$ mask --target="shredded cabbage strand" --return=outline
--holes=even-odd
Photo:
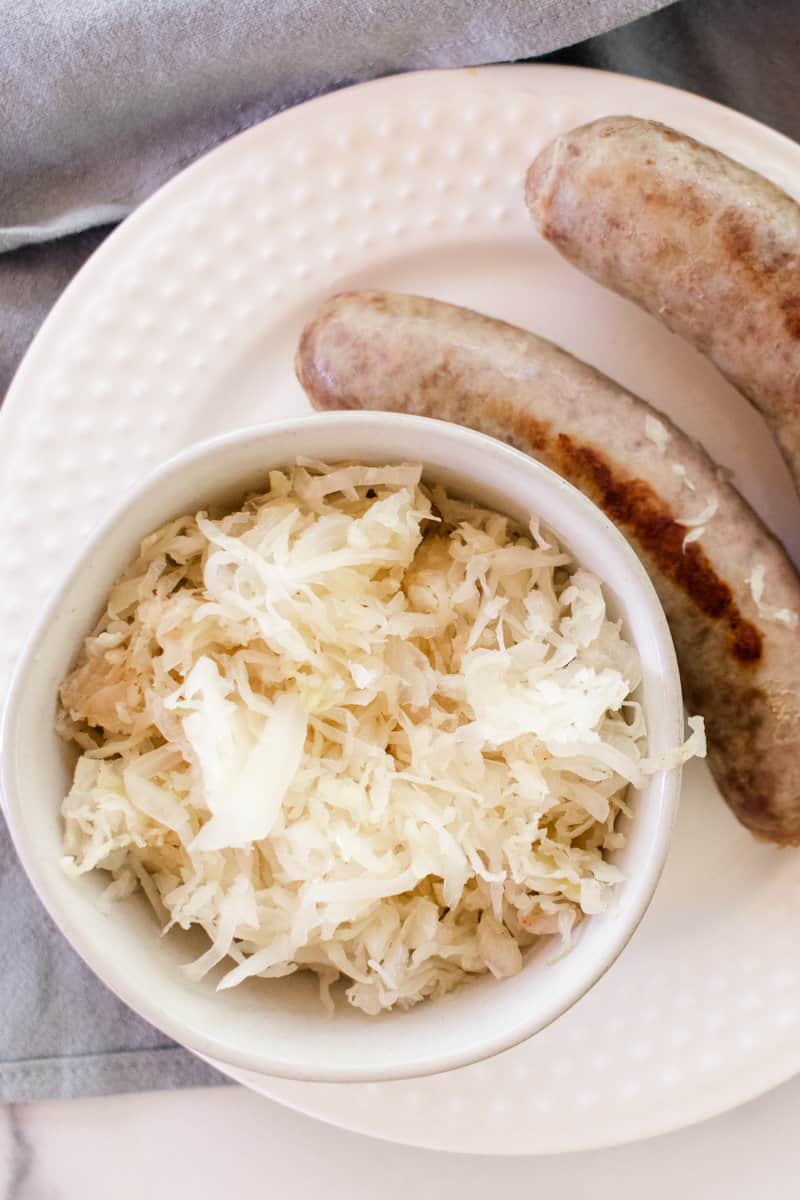
[[[510,976],[521,968],[523,950],[541,936],[557,934],[566,944],[583,916],[607,910],[621,874],[606,856],[624,843],[617,827],[629,783],[703,749],[698,729],[688,751],[648,761],[642,709],[630,696],[641,682],[638,657],[607,612],[601,586],[533,522],[529,537],[500,516],[421,485],[421,466],[333,466],[302,460],[289,470],[270,472],[268,490],[227,515],[200,513],[174,520],[143,541],[139,556],[111,592],[106,611],[61,690],[60,730],[83,750],[63,809],[65,868],[76,874],[100,868],[110,873],[109,897],[122,898],[142,887],[165,928],[201,926],[211,939],[209,949],[186,970],[195,979],[227,960],[220,988],[306,969],[317,973],[326,1004],[332,982],[344,978],[350,1003],[370,1014],[448,991],[470,973]]]

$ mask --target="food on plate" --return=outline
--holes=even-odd
[[[800,206],[768,179],[696,140],[659,123],[628,116],[610,116],[560,135],[538,155],[527,175],[526,200],[539,231],[572,263],[601,283],[638,303],[704,352],[767,419],[798,486],[800,482]]]
[[[522,965],[522,951],[543,935],[559,935],[566,944],[583,916],[606,910],[621,873],[607,857],[623,844],[627,787],[703,748],[700,728],[673,754],[647,759],[644,717],[634,695],[640,676],[639,656],[607,613],[602,586],[532,521],[530,531],[422,482],[420,465],[331,465],[303,461],[269,474],[269,488],[234,512],[180,516],[146,538],[135,561],[112,589],[104,612],[60,691],[59,731],[82,749],[63,808],[65,868],[77,874],[99,868],[110,873],[109,894],[121,899],[141,887],[166,928],[202,926],[212,944],[188,970],[195,979],[228,958],[223,989],[254,975],[276,977],[304,968],[317,974],[324,999],[337,978],[346,982],[349,1002],[370,1014],[446,992],[470,974],[513,975]]]
[[[296,362],[298,376],[316,409],[360,408],[405,411],[449,420],[479,429],[535,456],[585,492],[622,530],[646,566],[665,609],[676,646],[687,705],[705,716],[710,769],[733,812],[755,835],[783,844],[800,844],[800,581],[784,550],[702,449],[647,403],[556,346],[528,332],[471,311],[426,298],[366,290],[333,296],[303,331]]]

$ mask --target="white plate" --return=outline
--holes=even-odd
[[[800,195],[800,147],[741,116],[695,97],[642,81],[567,68],[522,66],[393,78],[338,93],[275,118],[224,145],[161,190],[112,236],[69,287],[31,348],[0,415],[0,471],[8,493],[0,523],[2,688],[31,621],[91,527],[142,473],[194,440],[260,420],[298,413],[308,407],[291,370],[297,333],[320,300],[335,288],[368,285],[414,290],[472,306],[549,336],[660,405],[733,471],[744,493],[800,559],[800,511],[789,477],[761,421],[700,357],[642,313],[580,276],[538,239],[523,207],[522,176],[532,156],[556,132],[607,113],[628,112],[664,119],[754,166]],[[486,1063],[424,1080],[376,1085],[310,1085],[230,1072],[261,1092],[343,1127],[419,1146],[488,1153],[525,1153],[585,1149],[659,1133],[721,1112],[800,1070],[800,854],[759,845],[730,818],[703,766],[687,771],[683,810],[665,877],[639,934],[611,973],[564,1018],[525,1045]]]

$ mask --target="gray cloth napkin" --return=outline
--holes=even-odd
[[[543,55],[657,78],[711,95],[800,137],[795,81],[800,15],[796,0],[776,0],[764,7],[745,0],[687,0],[664,9],[664,0],[460,0],[376,2],[365,0],[117,0],[5,0],[0,19],[0,397],[35,330],[65,284],[116,221],[183,166],[232,134],[297,101],[352,82],[404,70],[517,60]],[[24,877],[0,817],[0,1102],[224,1082],[216,1073],[133,1015],[91,975],[53,927]]]

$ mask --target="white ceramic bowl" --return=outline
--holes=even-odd
[[[621,535],[595,506],[549,470],[500,442],[450,424],[394,414],[343,413],[312,417],[243,430],[193,448],[168,462],[131,493],[96,532],[32,636],[19,665],[2,727],[2,787],[9,828],[31,881],[62,932],[101,979],[143,1017],[192,1050],[236,1067],[299,1079],[357,1081],[415,1076],[457,1067],[506,1049],[540,1030],[576,1002],[615,960],[641,920],[662,870],[676,811],[680,781],[678,771],[656,773],[637,797],[627,845],[616,857],[627,878],[619,889],[615,911],[584,921],[571,953],[551,964],[547,942],[530,954],[518,976],[499,983],[489,976],[473,980],[446,997],[373,1019],[344,1005],[332,1019],[322,1015],[313,981],[298,975],[274,981],[253,980],[237,989],[216,993],[213,978],[189,983],[178,967],[199,952],[202,936],[178,932],[162,939],[152,912],[140,895],[102,912],[96,901],[108,878],[99,873],[73,880],[61,871],[60,803],[69,786],[74,757],[53,731],[57,689],[105,601],[110,585],[132,558],[140,538],[171,517],[219,501],[234,503],[264,482],[266,471],[303,455],[328,461],[423,461],[427,477],[524,522],[537,513],[583,564],[604,579],[609,602],[641,656],[644,680],[640,689],[653,753],[676,746],[682,737],[682,703],[675,655],[663,612],[645,572]]]

